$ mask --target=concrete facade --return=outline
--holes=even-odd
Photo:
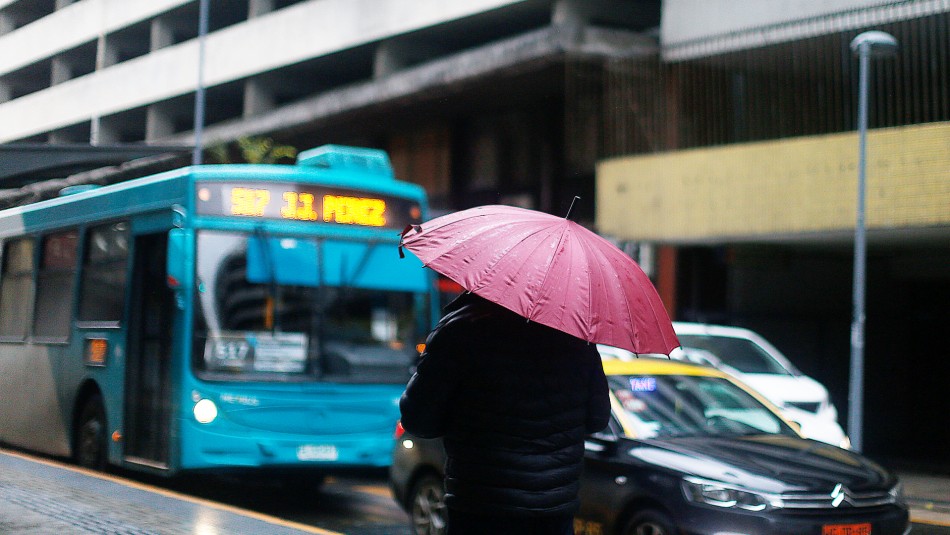
[[[173,45],[161,15],[195,0],[134,1],[118,0],[85,0],[69,5],[0,38],[0,74],[7,84],[16,85],[20,69],[50,59],[52,76],[49,86],[0,104],[0,142],[14,141],[192,93],[198,85],[199,39],[190,39]],[[493,9],[521,2],[510,0],[442,1],[394,0],[386,1],[306,0],[276,11],[256,15],[211,33],[206,38],[205,85],[217,86],[348,49],[355,48]],[[126,61],[102,61],[108,54],[110,35],[138,24],[150,24],[151,43],[146,53]],[[95,43],[95,70],[72,79],[64,52]],[[170,129],[148,124],[158,134]],[[163,119],[153,113],[151,123],[160,123]],[[248,98],[259,101],[259,93]],[[240,6],[248,13],[251,5]]]
[[[826,0],[819,2],[807,0],[665,0],[661,35],[664,58],[673,61],[696,58],[711,54],[753,48],[812,37],[838,31],[851,30],[924,16],[945,11],[947,7],[946,0],[917,0],[909,2],[895,2],[891,0]]]

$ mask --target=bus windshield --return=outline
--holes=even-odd
[[[268,236],[262,232],[248,233],[200,231],[197,240],[197,304],[195,318],[194,366],[201,377],[214,380],[257,381],[321,381],[371,383],[405,383],[416,354],[413,347],[423,334],[420,318],[426,309],[423,294],[412,291],[398,275],[399,267],[388,265],[399,261],[397,254],[377,255],[378,246],[369,243]]]

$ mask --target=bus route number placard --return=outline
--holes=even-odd
[[[421,218],[421,209],[413,201],[378,195],[368,195],[355,191],[296,184],[250,184],[205,183],[197,185],[197,213],[208,215],[223,215],[254,218],[320,222],[344,225],[401,228],[408,224],[418,223]]]

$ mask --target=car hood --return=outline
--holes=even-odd
[[[632,458],[668,470],[761,491],[780,494],[786,492],[829,492],[839,483],[854,491],[887,490],[897,482],[894,476],[870,460],[856,453],[811,440],[779,435],[759,435],[744,437],[724,438],[711,436],[623,441],[622,448]]]
[[[770,400],[771,402],[781,406],[786,402],[827,402],[828,394],[826,388],[815,380],[807,376],[802,375],[796,376],[772,374],[738,374],[741,381],[747,384]]]

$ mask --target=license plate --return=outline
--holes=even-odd
[[[850,524],[824,525],[822,531],[822,535],[871,535],[872,529],[871,523],[863,523],[859,524]]]
[[[302,445],[297,448],[297,459],[304,461],[334,461],[338,459],[338,451],[334,445]]]

